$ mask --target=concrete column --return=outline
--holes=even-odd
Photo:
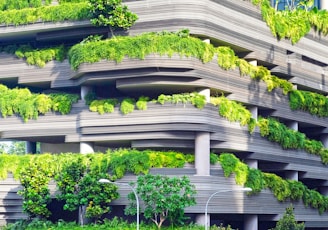
[[[80,145],[80,153],[85,154],[90,153],[94,153],[93,143],[89,142],[81,142]]]
[[[320,5],[321,9],[324,9],[328,10],[328,1],[326,0],[320,0]]]
[[[210,133],[208,132],[197,132],[195,138],[195,161],[196,175],[202,176],[206,176],[210,175]]]
[[[322,134],[320,137],[321,141],[326,149],[327,147],[328,149],[328,134]]]
[[[285,174],[286,179],[294,180],[298,181],[299,179],[298,171],[286,171]]]
[[[325,196],[328,196],[328,187],[326,186],[322,186],[324,187],[320,187],[319,190],[320,193]]]
[[[210,133],[208,132],[197,132],[195,136],[195,163],[196,175],[199,176],[209,176],[210,174]],[[210,217],[209,213],[205,218],[205,216],[205,214],[197,214],[195,218],[196,223],[200,225],[204,225],[205,224],[205,220],[206,217],[207,218],[207,223],[210,223]]]
[[[257,66],[258,65],[257,60],[250,60],[249,63],[254,66]]]
[[[26,141],[25,144],[25,151],[26,153],[30,153],[35,154],[36,152],[36,142],[34,142]]]
[[[258,215],[254,214],[249,214],[244,216],[244,230],[258,230]]]
[[[205,226],[205,221],[206,217],[205,219],[205,214],[197,214],[195,218],[195,223],[199,224],[197,225]],[[210,226],[210,216],[211,215],[207,214],[207,225]]]
[[[85,96],[89,93],[92,92],[93,88],[94,87],[88,86],[81,86],[81,93],[80,91],[81,96],[81,100],[85,101],[84,100]]]
[[[296,131],[298,131],[298,122],[296,121],[291,121],[287,123],[288,128],[292,129]]]
[[[210,44],[210,39],[204,39],[203,42],[209,44]]]
[[[248,108],[252,115],[252,119],[253,117],[256,121],[258,118],[258,107],[256,106],[252,106],[248,107]]]
[[[248,159],[246,159],[245,162],[250,168],[258,169],[258,160]]]
[[[198,93],[205,96],[207,104],[208,103],[210,103],[210,89],[208,88],[204,88],[206,89],[202,89],[198,90]]]

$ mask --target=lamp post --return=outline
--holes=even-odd
[[[210,201],[213,197],[219,193],[228,192],[238,191],[242,191],[247,192],[252,191],[252,189],[247,187],[245,188],[237,189],[221,190],[214,192],[208,199],[206,203],[205,210],[205,230],[208,230],[208,219],[207,215],[208,205]]]
[[[110,183],[120,185],[125,185],[129,186],[131,190],[132,190],[134,194],[136,199],[137,211],[137,230],[139,230],[139,221],[140,223],[139,218],[139,201],[138,196],[136,191],[130,184],[126,183],[114,182],[107,179],[100,179],[99,182],[102,183]]]

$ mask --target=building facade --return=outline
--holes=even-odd
[[[211,95],[223,94],[229,99],[242,103],[252,112],[253,118],[264,117],[274,117],[293,130],[303,132],[309,137],[320,141],[328,149],[328,118],[315,116],[303,111],[292,111],[289,106],[288,97],[280,91],[268,92],[267,87],[263,82],[240,76],[239,71],[219,69],[214,61],[205,64],[197,59],[174,54],[170,56],[154,54],[146,56],[144,60],[126,58],[119,63],[111,61],[100,61],[92,64],[82,63],[77,70],[73,70],[67,59],[61,61],[49,61],[43,68],[27,64],[27,62],[3,51],[0,55],[0,83],[12,87],[27,87],[34,92],[57,92],[74,93],[80,95],[80,101],[73,105],[72,111],[66,115],[51,113],[26,122],[15,116],[0,119],[0,139],[27,141],[28,152],[35,152],[35,143],[40,142],[42,152],[74,152],[87,153],[121,147],[144,149],[174,149],[195,154],[195,165],[181,170],[155,169],[151,172],[169,175],[188,175],[197,188],[197,205],[186,209],[186,213],[192,216],[197,223],[204,224],[207,217],[211,224],[230,224],[235,228],[248,230],[267,229],[274,226],[275,222],[280,219],[290,202],[279,202],[269,190],[250,196],[239,191],[241,187],[231,178],[225,178],[220,167],[210,165],[210,153],[232,152],[251,167],[276,174],[286,179],[300,181],[324,195],[328,194],[327,167],[318,156],[309,154],[302,150],[286,150],[262,137],[258,129],[251,135],[237,123],[231,122],[219,116],[215,107],[209,104],[200,110],[188,105],[180,108],[174,105],[150,105],[146,111],[138,111],[124,116],[117,111],[110,115],[101,115],[90,111],[84,100],[85,95],[92,91],[101,99],[109,96],[122,97],[157,96],[163,93],[168,94],[198,92],[205,95],[208,101]],[[305,90],[326,96],[328,92],[326,79],[328,75],[328,38],[313,31],[295,44],[286,39],[279,40],[273,36],[269,28],[262,19],[261,10],[249,1],[235,0],[145,0],[126,2],[132,12],[138,15],[137,23],[127,31],[117,31],[119,35],[132,36],[147,32],[174,31],[188,28],[191,35],[215,46],[230,46],[238,56],[257,66],[264,66],[273,74],[292,83],[295,89]],[[0,25],[0,46],[31,43],[38,47],[63,44],[74,45],[88,36],[99,34],[108,36],[108,28],[95,27],[87,20],[66,20],[58,22],[39,22],[23,25]],[[307,229],[328,229],[328,214],[306,206],[301,201],[293,203],[297,221],[304,221]],[[2,220],[22,218],[20,204],[10,205],[8,201],[20,199],[15,194],[19,186],[10,179],[2,182]],[[224,191],[213,198],[208,208],[208,216],[204,215],[205,205],[210,195],[219,190]],[[323,9],[327,9],[327,1],[315,2]],[[136,180],[134,176],[125,176],[122,181]],[[119,200],[114,205],[125,205],[124,201]]]

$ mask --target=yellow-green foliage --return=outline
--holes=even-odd
[[[30,119],[37,119],[39,114],[44,114],[52,110],[54,111],[58,111],[63,114],[66,114],[70,112],[72,104],[78,101],[78,95],[62,94],[52,94],[48,95],[44,94],[39,94],[31,93],[29,89],[25,88],[18,88],[10,89],[3,85],[0,85],[0,110],[2,117],[11,116],[15,114],[20,115],[26,123]]]
[[[204,63],[211,61],[217,56],[218,66],[225,70],[234,70],[238,65],[241,75],[247,75],[254,79],[261,80],[266,83],[269,92],[276,88],[282,88],[284,94],[286,94],[291,90],[293,85],[289,82],[271,75],[270,71],[266,68],[262,66],[253,66],[246,61],[237,57],[232,49],[224,46],[220,47],[214,47],[213,45],[205,43],[200,39],[189,36],[188,30],[184,30],[176,33],[163,32],[159,33],[147,33],[132,37],[131,36],[117,37],[111,39],[83,42],[72,47],[68,52],[69,61],[73,69],[77,69],[83,63],[93,63],[105,60],[120,62],[126,57],[131,58],[145,59],[147,55],[153,54],[166,55],[170,57],[174,54],[178,54],[182,57],[191,57],[199,59]]]
[[[232,154],[226,153],[222,153],[219,158],[219,161],[222,167],[225,176],[228,177],[233,173],[235,177],[236,183],[252,188],[252,193],[256,193],[259,192],[263,189],[270,189],[278,201],[297,201],[302,200],[306,206],[310,205],[312,207],[318,209],[320,214],[328,210],[328,197],[325,196],[314,190],[307,188],[307,186],[298,181],[289,180],[285,180],[279,176],[271,173],[264,173],[257,169],[252,169],[248,166],[242,162],[235,156]]]
[[[251,112],[248,110],[241,104],[235,101],[230,100],[223,96],[219,97],[211,97],[211,103],[219,108],[219,114],[227,119],[232,122],[238,122],[243,126],[247,125],[250,132],[254,131],[256,125],[256,121],[252,116]]]
[[[45,22],[50,21],[55,22],[67,20],[81,20],[90,18],[90,13],[88,9],[88,5],[87,2],[78,2],[76,3],[65,3],[57,5],[42,6],[35,8],[13,9],[2,11],[0,11],[0,24],[11,25],[22,25],[36,22],[41,21]]]
[[[35,65],[40,67],[44,67],[46,63],[53,60],[62,61],[66,58],[66,49],[64,45],[59,46],[47,48],[39,49],[34,49],[30,46],[21,46],[15,51],[15,55],[20,58],[25,58],[27,63],[31,65]]]
[[[328,11],[324,10],[319,10],[315,7],[309,10],[309,6],[303,5],[303,7],[296,7],[296,9],[290,10],[286,10],[278,11],[271,7],[269,0],[252,0],[253,4],[260,7],[263,19],[267,24],[271,30],[272,34],[279,39],[290,39],[293,44],[296,43],[310,31],[311,27],[319,32],[324,35],[328,35]]]

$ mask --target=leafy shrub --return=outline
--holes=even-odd
[[[290,129],[281,123],[277,120],[273,118],[260,118],[258,121],[258,126],[260,130],[261,137],[267,137],[270,141],[278,143],[285,149],[302,149],[311,154],[321,156],[322,161],[325,165],[328,163],[327,158],[327,151],[324,147],[321,141],[313,140],[309,139],[301,132]]]
[[[293,10],[288,10],[278,11],[272,8],[269,0],[252,0],[253,4],[260,6],[262,14],[263,19],[267,24],[271,30],[272,34],[279,39],[290,39],[293,45],[296,43],[310,31],[311,27],[325,35],[328,34],[327,26],[328,22],[327,18],[328,12],[324,10],[319,10],[315,7],[309,11],[307,6],[305,8],[299,7]],[[312,3],[309,0],[308,3]]]
[[[18,10],[15,9],[3,11],[0,11],[0,23],[7,25],[22,25],[36,22],[40,20],[44,22],[50,21],[55,22],[67,20],[78,20],[89,19],[91,15],[88,9],[88,6],[86,2],[79,2],[77,3],[65,3],[58,5],[43,6],[35,8],[26,8]]]
[[[290,108],[294,110],[301,110],[306,111],[313,115],[315,115],[319,117],[327,117],[328,115],[328,99],[324,96],[317,93],[299,90],[294,90],[289,93],[289,98]]]
[[[99,114],[110,113],[114,112],[114,107],[118,104],[118,100],[116,99],[106,99],[102,100],[93,100],[90,105],[89,107],[90,111],[94,112],[98,112]]]
[[[171,177],[160,175],[153,175],[149,174],[142,176],[138,176],[137,181],[137,186],[136,191],[139,196],[144,204],[141,208],[144,208],[143,212],[146,219],[149,219],[155,223],[158,228],[162,228],[161,227],[164,221],[170,217],[169,213],[173,214],[178,212],[182,212],[182,215],[179,215],[179,217],[183,216],[184,209],[187,207],[192,206],[196,204],[195,196],[196,192],[195,186],[191,184],[189,179],[185,176],[180,178],[176,177]],[[129,198],[133,202],[126,208],[125,213],[128,214],[136,214],[135,203],[135,196],[133,193],[129,194]],[[174,215],[177,217],[178,215]]]
[[[71,94],[49,94],[50,99],[51,97],[52,103],[52,109],[53,111],[57,111],[64,115],[64,114],[68,114],[70,112],[72,105],[72,104],[77,102],[79,98],[79,96]]]
[[[147,110],[147,102],[149,101],[149,97],[142,96],[140,97],[139,98],[136,104],[136,105],[139,111],[140,110]]]
[[[30,46],[22,45],[24,46],[17,47],[19,48],[15,51],[15,55],[20,58],[26,58],[27,63],[31,65],[36,65],[40,67],[44,67],[46,63],[53,60],[62,61],[66,58],[66,54],[67,52],[65,46],[63,45],[55,47],[46,48],[40,49],[34,49]]]
[[[92,15],[90,20],[93,25],[100,26],[109,26],[114,29],[117,28],[127,29],[131,27],[135,22],[138,18],[137,15],[131,12],[126,5],[122,5],[122,0],[111,1],[105,0],[88,0],[89,4],[89,9]]]
[[[125,115],[134,111],[135,105],[135,100],[132,98],[126,98],[124,99],[123,99],[120,105],[120,111]]]
[[[292,200],[297,201],[302,199],[304,204],[307,206],[309,205],[314,208],[318,209],[320,214],[328,210],[328,198],[318,192],[314,190],[308,189],[302,182],[282,179],[280,176],[270,173],[264,173],[257,169],[252,169],[245,164],[240,161],[237,157],[232,154],[226,153],[222,153],[219,157],[219,161],[221,165],[224,172],[225,177],[229,177],[234,172],[236,183],[252,188],[252,193],[256,193],[266,188],[270,189],[275,197],[280,201],[285,201]],[[245,174],[247,175],[246,180],[245,179]]]
[[[238,122],[243,126],[248,125],[248,128],[251,133],[255,130],[256,122],[254,118],[252,118],[252,115],[250,111],[246,109],[243,105],[235,101],[230,100],[223,96],[219,97],[211,97],[211,103],[214,105],[218,106],[219,114],[223,117],[227,119],[232,122]]]
[[[0,112],[3,117],[11,116],[16,114],[20,115],[26,123],[30,119],[37,119],[39,114],[44,114],[52,110],[61,112],[62,114],[66,114],[70,112],[73,103],[77,102],[78,98],[78,95],[60,94],[52,94],[48,95],[42,94],[34,94],[30,92],[28,88],[18,88],[10,89],[3,85],[0,85],[0,92],[1,90],[0,99]]]

